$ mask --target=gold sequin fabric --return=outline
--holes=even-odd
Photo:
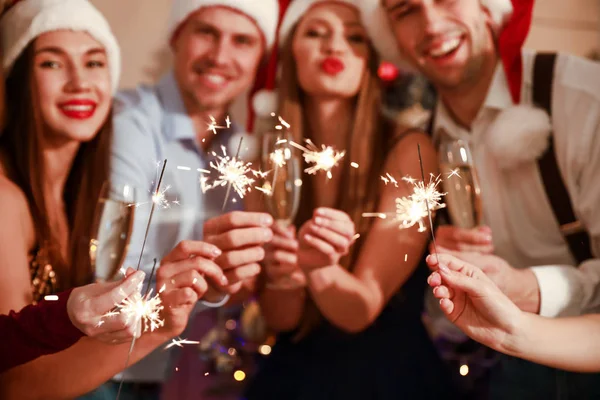
[[[30,265],[29,267],[32,285],[33,300],[33,304],[37,304],[41,300],[47,295],[55,294],[57,289],[57,281],[56,274],[52,266],[48,261],[47,253],[41,249],[33,252],[30,256]]]

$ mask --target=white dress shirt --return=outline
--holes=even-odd
[[[443,127],[451,137],[467,140],[470,144],[474,162],[479,177],[483,205],[484,223],[491,227],[496,254],[503,258],[515,268],[531,267],[538,281],[541,296],[540,315],[550,317],[576,315],[600,310],[600,88],[600,64],[572,56],[558,54],[553,85],[552,122],[557,162],[572,201],[574,212],[591,237],[593,258],[577,266],[562,235],[546,194],[536,160],[531,160],[513,168],[501,169],[486,143],[486,132],[499,113],[513,104],[503,67],[499,64],[484,104],[469,131],[454,122],[440,100],[437,107],[434,132]],[[534,53],[525,51],[521,103],[531,104]]]

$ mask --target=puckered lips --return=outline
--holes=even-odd
[[[342,72],[345,68],[344,64],[339,58],[333,57],[327,57],[322,61],[321,66],[322,71],[329,75],[334,76]]]

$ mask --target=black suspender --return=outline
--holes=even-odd
[[[553,136],[551,133],[548,147],[542,157],[537,161],[545,190],[562,233],[575,259],[580,263],[592,257],[589,235],[575,215],[572,206],[570,195],[565,185],[563,177],[557,163]],[[552,112],[552,93],[556,53],[541,53],[536,55],[534,63],[533,84],[533,101],[535,105],[542,108],[551,116]]]

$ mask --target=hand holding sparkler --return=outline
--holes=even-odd
[[[273,233],[273,238],[270,243],[265,245],[265,258],[263,263],[267,280],[267,288],[285,290],[305,286],[306,282],[305,276],[298,264],[298,257],[299,243],[297,239],[296,227],[293,225],[285,225],[276,222],[272,227]]]
[[[298,255],[298,261],[301,268],[306,271],[333,265],[337,265],[342,257],[348,253],[349,249],[355,240],[355,227],[353,221],[345,212],[329,208],[322,207],[315,210],[312,219],[306,222],[301,228],[298,235],[299,239],[300,247]]]
[[[108,319],[102,317],[114,308],[115,304],[119,304],[127,298],[139,292],[145,276],[144,272],[140,271],[136,272],[131,267],[127,272],[127,277],[119,281],[104,283],[95,283],[73,289],[67,301],[67,311],[70,319],[74,326],[88,336],[105,343],[115,344],[129,342],[137,333],[135,327],[127,323],[126,316],[118,316]]]
[[[268,214],[249,212],[235,211],[208,220],[204,226],[204,240],[216,246],[222,250],[223,254],[217,258],[216,262],[225,272],[229,285],[222,288],[225,292],[232,294],[240,290],[243,282],[257,276],[260,271],[260,263],[266,254],[262,246],[272,240],[273,234],[271,228],[274,219]]]
[[[162,260],[157,273],[157,285],[163,305],[162,315],[164,320],[164,326],[158,330],[158,333],[164,334],[170,339],[181,334],[187,325],[189,315],[196,302],[205,295],[208,289],[207,279],[225,285],[227,281],[221,269],[215,264],[214,259],[220,255],[221,251],[216,247],[208,243],[197,241],[182,241]]]

